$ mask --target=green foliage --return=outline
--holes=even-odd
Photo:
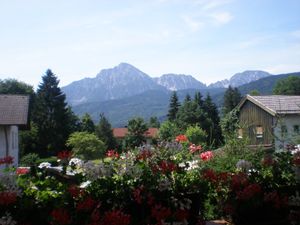
[[[81,121],[81,131],[84,132],[94,133],[95,131],[95,125],[91,117],[88,113],[86,113],[82,116]]]
[[[19,132],[19,141],[20,157],[32,152],[38,153],[37,148],[38,150],[38,128],[36,124],[32,122],[31,122],[30,126],[30,130],[26,130],[22,131]]]
[[[174,91],[171,96],[170,103],[169,103],[168,120],[173,121],[176,119],[177,113],[179,109],[180,105],[177,95],[178,94]]]
[[[117,142],[114,136],[113,137],[113,133],[111,125],[102,112],[100,115],[100,119],[98,124],[96,127],[96,132],[95,132],[98,138],[104,142],[108,149],[115,149],[117,145]]]
[[[147,125],[142,118],[138,117],[136,118],[134,118],[128,121],[128,133],[125,140],[126,142],[126,146],[131,147],[137,147],[143,144],[145,141],[144,133],[146,132],[148,128]]]
[[[179,129],[175,123],[168,121],[166,121],[162,123],[159,130],[159,138],[162,140],[166,141],[170,141],[175,140],[175,137],[180,134],[180,130]]]
[[[197,103],[193,101],[184,101],[183,105],[180,107],[177,116],[176,123],[180,129],[185,130],[189,125],[193,125],[197,123],[202,124],[206,118],[205,117],[203,110],[199,108]]]
[[[224,97],[224,102],[223,109],[225,114],[226,114],[232,110],[237,106],[240,101],[242,97],[240,92],[237,87],[233,88],[230,85],[226,91],[225,90]]]
[[[52,157],[42,158],[41,158],[37,160],[37,164],[44,163],[42,162],[47,162],[51,164],[53,166],[58,166],[57,157],[58,156],[50,156]]]
[[[149,127],[154,128],[159,128],[160,127],[160,123],[157,117],[151,117],[149,121]]]
[[[23,82],[19,81],[15,79],[7,79],[3,80],[0,80],[0,94],[14,94],[29,95],[33,95],[34,93],[33,86],[27,84]]]
[[[34,113],[32,114],[33,120],[37,127],[38,131],[38,145],[37,147],[41,155],[45,156],[50,155],[56,155],[58,151],[65,149],[65,143],[71,131],[71,121],[70,114],[67,107],[66,98],[59,87],[58,88],[59,81],[49,68],[45,74],[42,78],[42,82],[39,86],[37,92],[37,96],[34,109]]]
[[[195,126],[189,126],[186,131],[186,133],[185,133],[189,141],[190,142],[197,145],[206,145],[206,139],[207,135],[206,132],[197,125]]]
[[[279,95],[300,95],[300,77],[293,76],[289,76],[289,77],[279,80],[276,84],[273,90],[273,93]]]
[[[240,128],[239,122],[238,111],[236,110],[232,110],[222,118],[221,124],[221,128],[224,135],[226,139],[227,140],[234,139],[237,135],[238,128]]]
[[[252,89],[249,93],[249,95],[256,96],[257,96],[261,95],[259,91],[255,89],[253,91]]]
[[[23,166],[31,166],[36,165],[39,159],[40,159],[38,154],[34,153],[30,153],[25,155],[21,158],[20,163],[20,165]]]
[[[102,141],[98,139],[96,135],[86,132],[76,132],[72,134],[71,134],[67,141],[67,146],[72,148],[73,154],[85,160],[87,160],[96,159],[104,156],[106,150],[106,146],[105,145]]]

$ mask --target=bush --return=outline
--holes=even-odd
[[[187,128],[186,135],[189,141],[194,144],[198,145],[202,145],[206,143],[206,139],[207,135],[206,132],[197,125],[195,126],[190,126]]]
[[[20,163],[20,165],[23,166],[32,166],[37,164],[39,162],[36,162],[40,159],[38,155],[39,154],[34,153],[30,153],[25,155],[21,158]]]
[[[67,141],[67,146],[72,148],[74,155],[85,160],[87,160],[96,159],[101,157],[104,156],[106,148],[104,142],[97,138],[98,137],[94,134],[89,133],[85,132],[76,132],[72,134],[71,134],[68,140]]]

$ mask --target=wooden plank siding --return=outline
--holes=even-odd
[[[251,102],[247,100],[246,101],[240,109],[239,115],[240,123],[241,127],[243,131],[243,137],[247,136],[249,139],[251,145],[273,145],[274,138],[273,137],[273,121],[274,117],[256,105]],[[256,129],[259,126],[261,126],[263,131],[262,137],[257,138]]]

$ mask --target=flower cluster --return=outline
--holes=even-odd
[[[9,156],[5,156],[7,157],[0,158],[0,165],[4,164],[8,164],[6,165],[11,164],[13,163],[13,157]]]

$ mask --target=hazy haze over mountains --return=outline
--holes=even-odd
[[[62,89],[66,94],[68,103],[72,105],[76,105],[89,102],[98,102],[124,98],[140,94],[146,91],[154,90],[169,91],[191,89],[222,88],[226,88],[231,85],[236,87],[259,79],[270,75],[269,73],[262,71],[246,71],[241,73],[237,73],[228,80],[222,80],[207,86],[190,75],[178,74],[165,74],[160,77],[153,78],[135,67],[127,63],[120,63],[119,65],[113,68],[101,70],[96,76],[95,78],[85,78],[81,80],[72,82],[72,83],[62,88]]]

